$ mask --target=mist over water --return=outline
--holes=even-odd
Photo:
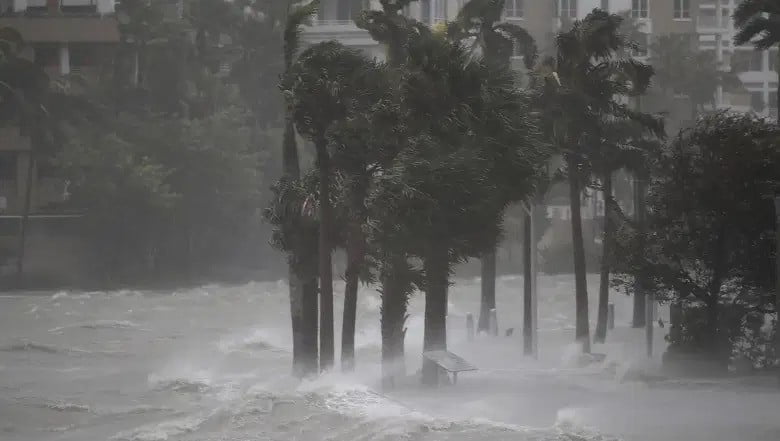
[[[478,372],[461,374],[458,385],[434,390],[420,388],[412,379],[385,395],[379,392],[379,297],[374,291],[361,291],[358,308],[357,371],[349,377],[335,372],[301,383],[290,377],[291,341],[286,283],[256,283],[234,287],[211,286],[172,292],[54,292],[0,297],[0,440],[116,440],[139,441],[173,440],[386,441],[523,440],[759,441],[780,440],[780,389],[748,381],[669,380],[655,374],[659,360],[644,359],[644,330],[629,329],[631,299],[614,293],[617,329],[593,351],[608,354],[604,362],[581,367],[578,349],[572,344],[574,308],[572,276],[553,276],[540,278],[540,359],[522,358],[522,277],[506,276],[497,280],[499,338],[480,336],[473,342],[466,341],[465,315],[479,311],[479,279],[459,279],[451,289],[448,323],[450,349],[480,367]],[[415,373],[421,362],[423,297],[418,295],[411,302],[406,345],[408,373]],[[591,317],[595,321],[597,277],[590,277]],[[336,285],[336,317],[341,317],[342,286]],[[656,328],[656,355],[662,351],[664,329]],[[507,327],[516,329],[512,337],[503,336]],[[340,323],[337,318],[336,336],[339,340]]]

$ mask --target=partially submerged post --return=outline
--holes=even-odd
[[[495,308],[494,308],[490,310],[489,315],[489,331],[493,336],[497,336],[498,334],[497,313]]]
[[[466,317],[466,322],[467,340],[469,341],[473,341],[475,336],[474,319],[472,314],[468,313]]]
[[[614,303],[609,303],[608,305],[607,326],[609,330],[613,330],[615,325],[615,307]]]

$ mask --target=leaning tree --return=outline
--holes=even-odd
[[[454,22],[447,24],[447,34],[450,39],[468,44],[473,55],[482,57],[484,63],[495,69],[509,69],[511,65],[511,58],[517,47],[523,55],[523,59],[526,69],[533,69],[537,56],[537,46],[532,36],[522,27],[515,24],[502,21],[505,0],[471,0],[462,7]],[[495,287],[497,256],[496,247],[481,255],[481,303],[477,329],[488,333],[490,311],[496,308],[496,296]],[[502,210],[507,202],[498,197],[496,209]],[[484,134],[490,136],[490,132]]]
[[[622,17],[596,9],[583,19],[575,21],[571,29],[558,35],[556,41],[557,50],[554,65],[559,83],[548,82],[545,99],[549,101],[546,111],[554,119],[547,131],[563,155],[569,184],[575,278],[576,320],[575,339],[582,344],[585,352],[590,352],[587,284],[580,197],[583,190],[590,184],[594,163],[599,154],[600,132],[607,120],[635,120],[641,122],[646,120],[646,116],[632,110],[628,105],[621,101],[621,97],[640,95],[646,90],[653,72],[652,68],[627,55],[626,49],[635,44],[620,33]]]

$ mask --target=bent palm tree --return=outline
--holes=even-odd
[[[289,251],[288,271],[293,335],[293,361],[294,371],[299,375],[307,375],[316,373],[318,366],[318,319],[317,278],[315,245],[298,231],[293,231]],[[285,77],[289,75],[300,47],[302,27],[316,12],[319,4],[319,0],[315,0],[305,5],[297,7],[289,6],[287,19],[283,34],[284,43],[283,52]],[[282,145],[282,165],[285,179],[292,181],[300,179],[300,168],[292,104],[288,102],[285,112],[284,129]],[[298,229],[295,224],[287,228]]]
[[[584,352],[589,352],[590,348],[585,258],[582,230],[580,195],[587,184],[599,158],[598,150],[593,150],[595,140],[597,146],[601,139],[600,132],[605,120],[635,120],[643,124],[653,124],[654,118],[631,110],[628,106],[617,101],[618,96],[637,96],[646,90],[653,72],[653,68],[624,55],[625,49],[634,45],[618,31],[623,18],[599,10],[595,10],[582,20],[575,21],[572,29],[557,36],[557,51],[556,68],[562,87],[554,88],[550,98],[558,108],[557,112],[560,116],[553,125],[554,138],[562,149],[568,173],[574,256],[576,313],[576,340],[582,344]]]
[[[733,14],[734,24],[738,31],[733,38],[736,45],[743,45],[751,41],[756,50],[766,50],[774,46],[780,46],[780,3],[776,0],[743,0],[735,9]],[[777,70],[780,77],[780,68],[773,66]],[[777,92],[780,99],[780,86]]]
[[[333,242],[332,202],[330,193],[332,169],[328,138],[328,134],[336,122],[345,119],[354,109],[360,100],[360,89],[354,86],[364,80],[371,62],[357,50],[349,49],[334,40],[314,45],[303,52],[291,69],[286,93],[290,96],[294,119],[299,132],[312,142],[315,148],[319,182],[319,242],[320,312],[320,370],[330,369],[334,361],[332,254]]]
[[[471,42],[470,50],[473,54],[480,53],[485,62],[494,68],[509,68],[511,57],[516,46],[522,51],[526,68],[530,69],[534,66],[537,56],[537,47],[533,38],[525,29],[515,24],[501,22],[505,0],[470,0],[459,12],[454,22],[448,24],[447,31],[449,38],[459,41]],[[497,332],[497,329],[490,330],[490,311],[496,308],[496,293],[495,288],[497,256],[496,246],[481,256],[481,294],[480,311],[477,330],[485,332]]]

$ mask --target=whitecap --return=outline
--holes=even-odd
[[[212,387],[212,376],[210,372],[203,370],[194,370],[187,368],[181,369],[168,369],[160,373],[153,373],[148,376],[148,383],[153,390],[169,390],[177,392],[190,393],[201,393]]]
[[[156,424],[144,426],[138,428],[130,431],[121,432],[113,436],[111,440],[118,441],[166,441],[193,432],[198,429],[205,420],[205,418],[199,417],[187,417],[166,421]]]

